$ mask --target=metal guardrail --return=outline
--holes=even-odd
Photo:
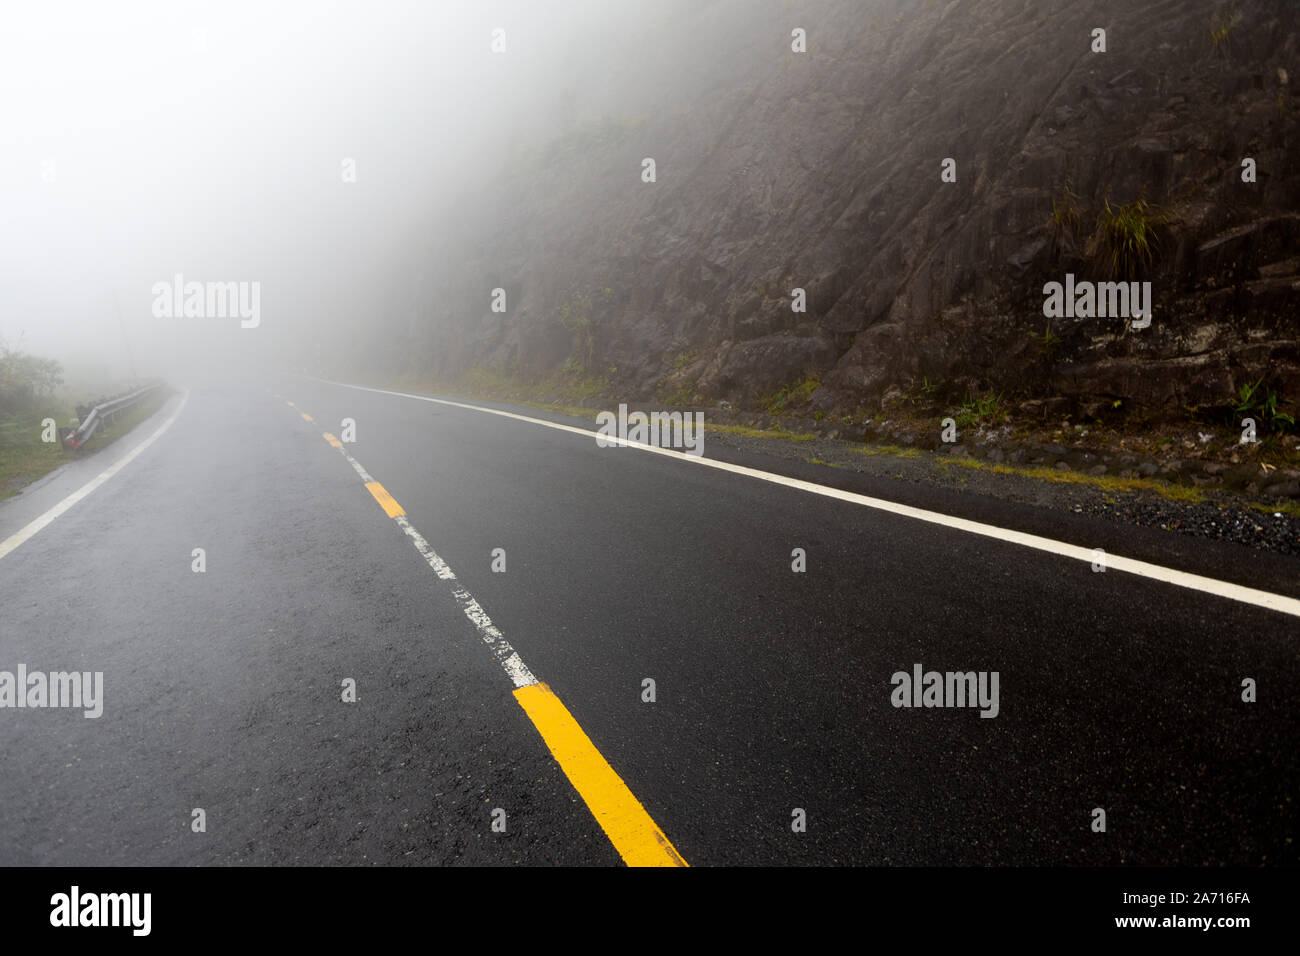
[[[79,449],[91,438],[101,423],[114,421],[118,415],[135,405],[147,396],[163,386],[161,381],[124,394],[100,401],[81,419],[79,425],[64,436],[63,443],[68,448]]]

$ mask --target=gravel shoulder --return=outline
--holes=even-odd
[[[772,436],[746,435],[709,428],[705,444],[706,454],[711,446],[729,447],[912,483],[925,483],[965,493],[983,495],[1033,506],[1101,517],[1119,523],[1156,528],[1168,532],[1225,540],[1280,554],[1300,555],[1300,519],[1284,506],[1250,501],[1224,491],[1197,490],[1202,500],[1189,500],[1182,486],[1168,485],[1165,495],[1155,490],[1119,487],[1126,482],[1062,468],[1051,478],[1041,476],[1042,467],[1024,467],[974,458],[959,450],[954,454],[874,445],[816,436],[801,440]]]

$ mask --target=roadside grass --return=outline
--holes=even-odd
[[[966,457],[948,458],[935,457],[932,464],[946,469],[953,466],[1058,483],[1089,486],[1107,492],[1106,502],[1113,505],[1116,501],[1111,495],[1122,492],[1148,492],[1167,499],[1187,503],[1201,503],[1209,500],[1201,489],[1150,478],[1130,478],[1108,475],[1092,475],[1072,470],[1063,470],[1040,466],[1024,467],[983,461]],[[921,450],[893,445],[877,445],[852,448],[854,452],[863,455],[901,459],[917,459],[922,457]],[[1237,504],[1265,514],[1281,513],[1300,519],[1300,501],[1282,501],[1274,504],[1238,499]],[[827,464],[815,459],[804,459],[813,463]]]
[[[874,445],[852,448],[854,452],[870,456],[890,456],[898,458],[911,459],[921,458],[920,450],[913,448],[904,448],[894,445]]]
[[[600,398],[610,389],[609,377],[590,374],[572,365],[568,365],[535,383],[526,383],[512,376],[481,367],[472,368],[449,385],[456,390],[472,394],[481,394],[487,397],[499,397],[503,400],[534,399],[539,395],[557,395],[565,402],[578,402]]]
[[[41,421],[47,417],[54,418],[62,429],[73,416],[73,409],[59,405],[55,414],[48,409],[0,423],[0,501],[16,495],[23,487],[71,459],[58,441],[48,443],[41,441]]]
[[[1300,518],[1300,502],[1294,501],[1285,501],[1274,505],[1255,502],[1245,502],[1246,506],[1253,510],[1269,514],[1282,513],[1291,517]]]
[[[562,414],[573,417],[595,420],[600,410],[586,407],[552,403],[546,403],[531,401],[524,401],[519,404],[539,410],[547,411],[558,414]]]
[[[22,488],[82,454],[98,451],[124,435],[159,409],[166,400],[167,395],[155,395],[114,422],[101,426],[79,453],[65,449],[59,441],[48,443],[41,441],[41,421],[47,417],[54,418],[61,431],[75,415],[73,407],[59,404],[42,412],[0,424],[0,501],[16,495]]]
[[[1110,492],[1145,491],[1157,494],[1168,499],[1197,504],[1206,500],[1205,494],[1198,489],[1147,478],[1129,478],[1106,475],[1091,475],[1069,470],[1061,470],[1045,467],[1021,467],[966,458],[937,458],[934,463],[942,467],[958,466],[1008,475],[1016,475],[1056,483],[1086,485]]]
[[[710,431],[731,434],[743,437],[764,438],[774,438],[797,442],[806,442],[815,440],[818,436],[814,433],[785,431],[781,429],[759,429],[742,426],[710,424],[706,422],[704,426],[706,431]]]

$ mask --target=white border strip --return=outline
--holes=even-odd
[[[177,410],[153,433],[103,472],[0,543],[0,559],[5,557],[39,532],[72,507],[114,476],[162,435],[178,418],[186,405],[190,393],[187,389]]]
[[[761,480],[914,519],[1090,563],[1094,560],[1094,549],[914,507],[710,458],[690,456],[671,450],[605,435],[605,441]],[[1146,562],[1107,553],[1105,567],[1279,612],[1300,617],[1300,600]],[[594,438],[596,431],[481,406],[402,392],[316,379],[327,384],[478,411]]]

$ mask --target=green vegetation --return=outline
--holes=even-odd
[[[817,379],[808,378],[795,385],[788,386],[773,394],[761,397],[758,403],[770,414],[775,414],[782,408],[788,405],[794,406],[806,401],[821,384]]]
[[[1040,352],[1046,354],[1051,354],[1061,342],[1061,338],[1053,333],[1050,320],[1049,320],[1041,337],[1032,331],[1028,333],[1030,338],[1037,342]]]
[[[54,442],[42,442],[43,420],[53,418],[57,426],[67,425],[74,411],[66,404],[54,398],[55,389],[62,383],[62,370],[57,362],[25,353],[15,346],[0,341],[0,499],[16,494],[19,488],[62,464],[66,459],[56,430]]]
[[[913,379],[906,397],[909,402],[914,405],[930,405],[939,399],[940,387],[939,382],[932,382],[924,376],[919,384]]]
[[[659,401],[668,406],[689,405],[693,397],[696,382],[683,380],[676,373],[680,373],[696,359],[698,353],[692,350],[680,352],[672,358],[671,364],[672,372],[665,374],[658,384],[657,395]],[[666,390],[671,387],[669,380],[677,377],[679,380],[676,386],[670,393]]]
[[[1098,476],[1046,467],[1021,467],[992,463],[970,458],[938,458],[934,462],[941,467],[957,466],[983,470],[1001,474],[1016,475],[1058,483],[1088,485],[1110,492],[1133,491],[1150,491],[1169,499],[1190,502],[1199,502],[1205,500],[1204,494],[1197,489],[1146,478],[1127,478],[1105,475]]]
[[[1053,198],[1050,221],[1055,231],[1058,245],[1063,243],[1066,239],[1072,239],[1078,232],[1080,224],[1080,197],[1072,191],[1068,179],[1060,195]]]
[[[1096,228],[1089,242],[1089,252],[1111,275],[1132,276],[1152,263],[1159,246],[1157,229],[1167,221],[1167,214],[1143,199],[1120,205],[1112,205],[1108,197],[1098,218]]]
[[[571,357],[582,369],[590,369],[594,361],[595,339],[595,321],[593,317],[593,307],[613,300],[613,291],[609,287],[597,290],[575,291],[555,310],[555,317],[559,324],[573,335],[574,353]]]
[[[1238,427],[1237,415],[1249,415],[1258,419],[1260,424],[1268,428],[1275,433],[1282,434],[1296,429],[1296,421],[1293,416],[1279,410],[1279,405],[1284,404],[1281,396],[1271,388],[1266,392],[1262,389],[1263,378],[1252,384],[1243,384],[1233,399],[1233,419],[1228,423],[1232,427]]]
[[[959,430],[985,424],[992,424],[1004,421],[1009,416],[1004,399],[994,391],[985,396],[977,398],[968,392],[965,402],[959,407],[953,417]]]
[[[0,421],[34,411],[40,405],[48,402],[55,389],[62,383],[62,369],[58,362],[24,353],[16,346],[0,341]]]
[[[710,431],[754,438],[775,438],[790,441],[803,442],[815,440],[818,436],[812,433],[793,432],[778,428],[769,430],[730,425],[720,425],[710,424],[706,422],[704,427],[706,431]]]
[[[887,456],[906,459],[914,459],[922,457],[920,451],[914,448],[905,448],[894,445],[875,445],[852,448],[854,452],[870,456]]]
[[[401,376],[396,381],[378,380],[376,385],[420,392],[428,392],[467,398],[496,400],[577,417],[594,418],[598,410],[567,403],[587,399],[605,380],[593,378],[569,377],[559,372],[538,383],[527,383],[515,377],[482,367],[474,367],[456,379],[447,381],[412,375]],[[559,402],[544,402],[537,400],[543,389],[560,398]]]
[[[670,394],[661,396],[663,403],[668,406],[674,406],[690,404],[694,389],[694,382],[685,382]]]
[[[559,370],[535,382],[526,382],[513,375],[482,366],[475,366],[445,386],[444,390],[465,395],[526,403],[540,395],[554,395],[570,402],[599,399],[611,390],[610,379],[617,369],[611,366],[604,375],[589,373],[570,360]],[[405,387],[416,388],[426,384],[437,387],[437,383],[405,380],[398,383]]]
[[[1226,55],[1229,37],[1240,19],[1236,11],[1229,11],[1219,16],[1217,20],[1212,23],[1211,30],[1211,49],[1221,55]]]
[[[1254,510],[1270,514],[1277,513],[1282,513],[1292,517],[1300,518],[1300,502],[1292,501],[1283,501],[1275,504],[1268,504],[1252,502],[1246,503],[1248,507]]]
[[[71,416],[71,409],[52,406],[44,412],[34,412],[0,422],[0,501],[17,493],[21,488],[64,463],[70,457],[58,441],[47,443],[42,441],[42,418],[51,417],[61,424],[66,424]],[[97,433],[94,441],[100,440]]]
[[[113,421],[102,424],[79,453],[66,450],[61,441],[64,431],[72,422],[75,412],[70,403],[56,394],[56,386],[62,382],[60,365],[54,361],[25,354],[0,342],[0,500],[18,493],[21,488],[63,464],[77,454],[85,454],[105,447],[154,413],[166,400],[166,394],[155,394]],[[42,440],[51,432],[44,425],[45,419],[54,419],[53,441]]]

